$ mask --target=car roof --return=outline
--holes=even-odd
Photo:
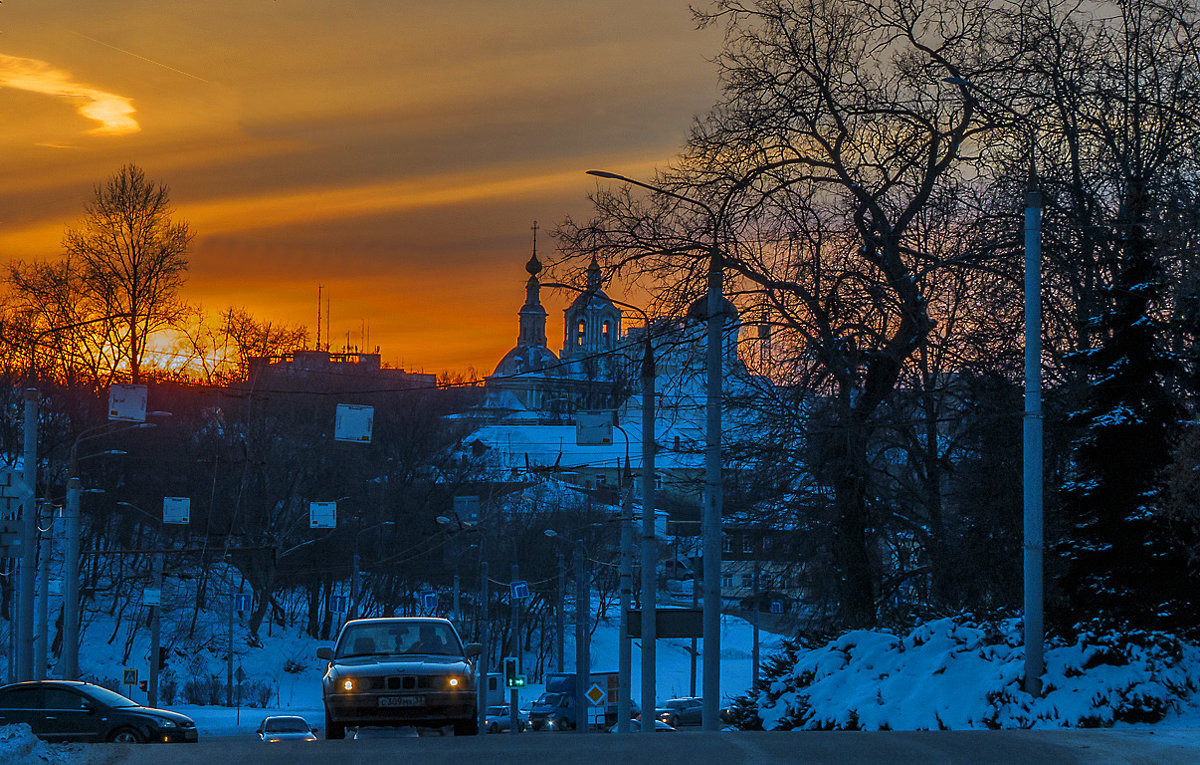
[[[0,686],[0,691],[22,688],[62,687],[85,688],[103,687],[95,684],[82,681],[66,680],[33,680],[31,681],[23,681]]]

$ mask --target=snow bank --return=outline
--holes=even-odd
[[[84,762],[85,758],[77,747],[56,745],[52,746],[36,738],[27,724],[17,724],[0,726],[0,761],[6,765],[43,765],[48,764],[61,765]]]
[[[1115,722],[1154,722],[1186,706],[1188,696],[1200,686],[1200,648],[1162,633],[1138,632],[1123,634],[1084,632],[1072,644],[1049,644],[1041,698],[1032,697],[1021,688],[1024,658],[1019,619],[1009,619],[990,625],[943,619],[920,625],[903,636],[886,631],[852,631],[813,649],[794,643],[768,662],[763,685],[747,698],[765,729],[838,729],[899,730],[997,728],[1108,727]]]

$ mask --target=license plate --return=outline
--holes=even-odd
[[[408,696],[383,696],[378,699],[378,707],[416,707],[423,706],[425,701],[423,696],[410,695]]]

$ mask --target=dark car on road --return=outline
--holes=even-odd
[[[147,743],[152,742],[197,742],[198,734],[195,722],[187,716],[171,711],[142,706],[120,694],[98,685],[74,681],[32,681],[0,686],[0,725],[27,723],[37,737],[50,741]]]
[[[302,716],[288,715],[273,715],[265,718],[261,721],[256,731],[259,737],[263,742],[272,743],[291,741],[316,741],[316,729],[307,722]]]
[[[446,619],[397,617],[348,620],[341,629],[334,648],[322,647],[316,654],[329,662],[322,683],[326,739],[344,739],[347,727],[382,726],[453,727],[456,735],[478,734],[474,670],[471,659],[480,652],[479,644],[463,644],[453,625]]]
[[[701,698],[691,697],[668,699],[655,709],[655,717],[674,729],[682,726],[699,726],[702,722],[702,710],[703,704]]]

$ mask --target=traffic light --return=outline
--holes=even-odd
[[[169,655],[168,647],[160,646],[158,652],[158,669],[161,670],[165,668],[167,664]]]
[[[504,674],[506,687],[511,688],[518,688],[525,686],[525,678],[519,674],[519,663],[517,657],[506,657],[504,660]]]
[[[148,681],[144,680],[139,682],[139,687],[142,692],[147,692],[148,688]]]

